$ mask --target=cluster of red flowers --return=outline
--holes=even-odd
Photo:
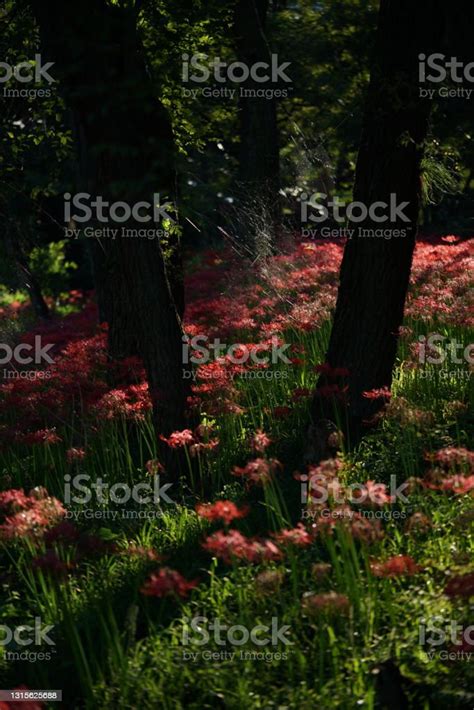
[[[240,509],[231,501],[223,500],[215,502],[214,504],[198,504],[196,507],[196,511],[198,515],[212,521],[220,520],[228,525],[234,520],[245,517],[248,513],[249,508],[246,506]]]
[[[429,469],[426,473],[422,483],[425,487],[433,490],[448,491],[458,495],[463,495],[468,493],[474,489],[474,453],[464,448],[447,447],[438,451],[433,454],[427,454],[426,458],[435,466]]]
[[[199,584],[198,580],[187,581],[180,573],[166,566],[151,574],[150,578],[146,581],[141,590],[144,595],[162,598],[168,596],[185,598],[191,590]]]
[[[281,468],[281,463],[275,459],[256,458],[256,459],[250,461],[243,467],[239,467],[235,466],[232,471],[232,475],[242,478],[249,484],[265,485],[271,481],[275,472]]]
[[[351,507],[346,505],[337,507],[324,514],[317,516],[312,524],[312,528],[313,534],[332,535],[336,528],[349,534],[355,539],[367,544],[371,544],[383,538],[384,534],[380,520],[363,516],[360,512],[354,511]]]
[[[295,528],[289,529],[284,529],[273,535],[275,539],[281,546],[287,546],[287,545],[299,547],[305,547],[311,545],[313,541],[313,537],[301,522]]]
[[[199,425],[194,432],[189,429],[185,429],[181,431],[172,432],[168,438],[162,435],[159,438],[168,445],[172,449],[187,447],[190,454],[193,457],[205,451],[213,451],[218,445],[220,441],[216,438],[210,438],[211,427]]]
[[[39,487],[31,490],[27,496],[23,490],[11,490],[0,493],[0,512],[5,516],[3,522],[0,526],[0,539],[8,539],[42,535],[46,529],[56,523],[64,516],[66,511],[60,501],[49,495],[46,489]]]
[[[266,260],[264,268],[245,269],[231,251],[219,253],[210,250],[203,258],[203,267],[186,277],[187,305],[185,327],[187,333],[230,338],[230,342],[247,342],[246,333],[258,333],[259,347],[268,346],[269,338],[289,330],[316,330],[329,318],[335,304],[339,269],[344,245],[341,241],[323,244],[300,243],[293,250]],[[33,342],[34,335],[41,335],[43,344],[54,344],[54,362],[49,368],[50,379],[6,379],[0,386],[0,414],[4,413],[5,425],[0,428],[0,442],[50,445],[61,441],[61,432],[55,430],[61,421],[69,421],[79,406],[81,417],[88,413],[95,423],[117,417],[142,419],[151,406],[142,363],[135,357],[112,366],[106,355],[106,328],[97,328],[97,312],[93,302],[73,293],[70,300],[86,303],[81,311],[47,323],[22,336],[22,342]],[[412,317],[425,318],[434,312],[447,323],[468,324],[469,268],[472,262],[468,243],[461,240],[418,240],[415,252],[407,310]],[[196,373],[197,381],[190,404],[200,406],[205,399],[206,411],[212,414],[228,413],[239,414],[243,412],[234,378],[246,370],[267,366],[250,362],[239,365],[224,356],[216,361],[200,365]],[[330,397],[344,397],[344,388],[338,383],[327,383],[319,394]],[[331,378],[347,376],[346,369],[319,365],[317,370]],[[114,380],[120,384],[111,389],[106,375],[114,367]],[[383,389],[366,394],[371,397],[388,397],[389,393]],[[274,413],[285,417],[287,404],[283,404]],[[210,442],[196,442],[195,454],[203,445],[210,446]],[[303,362],[298,353],[291,361],[296,365]],[[304,393],[294,391],[295,400]]]
[[[211,554],[229,564],[236,560],[252,563],[258,563],[264,561],[275,561],[281,559],[282,554],[278,547],[270,540],[257,538],[248,538],[236,530],[231,530],[228,532],[218,531],[209,536],[202,544],[203,548]]]
[[[350,602],[347,595],[338,593],[331,591],[331,592],[316,594],[312,593],[308,593],[303,596],[302,603],[302,610],[308,617],[323,612],[335,612],[342,613],[347,612],[350,608]]]
[[[375,561],[371,563],[371,570],[373,575],[379,577],[411,576],[419,572],[420,568],[409,555],[398,555],[392,557],[385,561]]]

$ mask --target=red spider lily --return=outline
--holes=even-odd
[[[425,458],[430,461],[435,462],[448,470],[457,469],[462,469],[470,473],[474,473],[474,452],[462,447],[446,447],[434,453],[426,453]]]
[[[66,455],[67,460],[70,464],[75,461],[79,461],[84,459],[86,455],[85,449],[81,448],[76,448],[74,447],[67,450]]]
[[[17,437],[17,442],[29,445],[39,444],[50,445],[58,443],[62,441],[61,437],[56,432],[55,428],[48,429],[41,429],[34,432],[23,434],[19,433]]]
[[[362,486],[351,491],[352,500],[357,503],[360,497],[362,504],[367,505],[373,504],[381,506],[394,502],[395,497],[389,495],[385,484],[369,480]]]
[[[100,419],[111,420],[118,418],[125,418],[137,421],[143,421],[146,413],[151,410],[151,400],[146,382],[139,385],[130,385],[117,388],[106,393],[101,398],[93,407],[93,411]]]
[[[453,244],[454,244],[460,241],[460,237],[453,235],[451,235],[441,236],[441,240],[446,243]]]
[[[366,391],[363,392],[363,396],[368,399],[389,399],[393,396],[388,387],[383,387],[377,389],[377,388]]]
[[[219,439],[211,439],[211,440],[207,442],[200,442],[194,443],[189,446],[189,452],[192,458],[194,457],[202,452],[211,451],[217,448],[219,444]]]
[[[380,520],[367,518],[358,512],[353,510],[348,505],[344,505],[331,510],[326,508],[320,511],[320,514],[312,525],[313,534],[332,535],[335,528],[347,533],[355,539],[366,544],[372,544],[381,539],[384,535]]]
[[[331,591],[332,592],[318,594],[308,593],[303,596],[302,603],[302,609],[305,614],[309,616],[316,613],[325,612],[347,612],[350,608],[350,602],[347,595],[341,594]]]
[[[147,471],[150,475],[154,475],[161,474],[165,472],[165,468],[157,459],[153,459],[146,462],[145,467]]]
[[[55,498],[44,495],[45,489],[39,489],[31,491],[27,501],[27,507],[12,515],[6,517],[4,522],[0,527],[0,539],[20,538],[26,536],[44,535],[45,529],[57,523],[65,514],[65,510],[61,502]]]
[[[247,538],[235,529],[228,532],[218,531],[207,538],[202,544],[203,547],[206,551],[227,563],[231,563],[235,560],[241,560],[254,563],[281,559],[281,552],[272,541],[263,539],[253,538]]]
[[[232,475],[243,478],[252,483],[261,485],[265,485],[272,479],[273,475],[278,468],[281,468],[281,464],[275,459],[266,460],[268,459],[257,458],[247,463],[245,467],[242,468],[237,466],[233,468]]]
[[[449,581],[444,590],[445,594],[450,597],[459,597],[468,598],[474,596],[474,572],[472,572],[467,574],[454,576]]]
[[[290,545],[301,547],[305,547],[311,545],[313,542],[313,538],[301,522],[296,527],[292,529],[284,529],[272,535],[276,541],[276,542],[283,546]]]
[[[231,501],[224,500],[209,504],[198,504],[196,507],[196,511],[198,515],[212,521],[220,520],[229,525],[233,520],[245,517],[248,513],[249,509],[248,506],[240,509]]]
[[[373,575],[379,577],[411,576],[419,572],[420,568],[409,555],[398,555],[381,562],[375,562],[371,563],[371,570]]]
[[[251,439],[251,447],[253,452],[263,454],[268,447],[272,442],[270,438],[263,431],[259,429],[255,433]]]
[[[174,449],[183,447],[195,443],[193,432],[188,429],[182,431],[178,431],[174,432],[167,438],[160,434],[160,439],[166,443],[169,447]]]
[[[150,578],[146,581],[140,591],[143,595],[158,597],[160,598],[170,596],[185,598],[191,590],[199,584],[198,580],[187,581],[180,573],[167,567],[164,567],[151,574]]]
[[[16,489],[11,489],[0,493],[0,510],[10,512],[14,512],[28,507],[30,503],[29,497],[24,493],[23,489],[18,490]]]
[[[441,485],[441,490],[451,491],[457,495],[463,495],[468,493],[474,489],[474,475],[467,477],[457,475],[449,478],[443,479]]]

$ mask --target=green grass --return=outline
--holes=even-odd
[[[0,661],[1,685],[6,688],[25,683],[32,688],[63,688],[66,707],[107,708],[381,708],[403,688],[411,708],[461,708],[474,706],[472,661],[428,659],[418,639],[420,622],[436,616],[468,625],[473,610],[468,601],[452,601],[442,594],[449,575],[472,570],[473,534],[472,498],[425,490],[410,493],[408,503],[393,506],[403,517],[383,521],[384,538],[368,546],[351,538],[342,529],[327,537],[319,536],[310,548],[289,550],[282,561],[258,565],[225,565],[210,557],[199,545],[205,535],[216,527],[199,518],[193,510],[200,497],[185,478],[173,484],[174,505],[163,505],[162,516],[154,520],[81,520],[79,526],[116,545],[114,553],[84,558],[75,573],[63,579],[46,574],[30,565],[38,551],[27,539],[3,544],[0,560],[1,599],[0,624],[19,625],[41,615],[43,624],[53,624],[55,645],[50,660],[31,664]],[[286,379],[241,381],[238,385],[244,413],[213,418],[220,444],[217,454],[201,460],[196,474],[213,499],[250,500],[250,516],[234,525],[247,534],[260,534],[297,523],[301,515],[300,484],[292,477],[295,469],[303,470],[302,454],[308,415],[307,400],[293,402],[291,394],[296,387],[313,387],[317,376],[310,368],[288,366]],[[452,402],[468,403],[472,386],[470,378],[441,374],[443,367],[427,366],[428,378],[405,366],[402,345],[393,388],[395,398],[403,398],[405,417],[389,416],[364,441],[357,451],[345,455],[347,483],[374,480],[388,483],[394,474],[399,482],[424,473],[424,453],[448,446],[467,446],[473,431],[467,408],[453,406]],[[137,426],[119,421],[107,423],[97,436],[88,435],[88,456],[72,470],[64,454],[72,440],[65,429],[66,443],[1,452],[1,464],[8,489],[44,485],[51,495],[64,499],[64,475],[84,471],[94,479],[133,484],[146,479],[145,462],[157,455],[150,422]],[[213,640],[200,648],[183,644],[183,628],[198,615],[231,626],[269,625],[273,616],[290,629],[291,646],[220,645]],[[152,549],[166,558],[165,564],[201,582],[187,600],[147,598],[139,591],[148,574],[160,564],[124,553],[131,543]],[[231,473],[232,465],[242,465],[251,457],[247,436],[261,426],[273,439],[269,455],[280,459],[284,467],[273,487],[249,493]],[[373,558],[382,559],[398,554],[411,555],[422,570],[412,577],[375,578],[368,569]],[[302,600],[304,593],[331,591],[347,595],[351,606],[345,611],[324,611],[307,615]],[[291,333],[289,340],[304,344],[313,362],[322,362],[328,328],[313,334]],[[264,569],[280,570],[283,580],[278,590],[264,595],[255,578]],[[406,519],[416,511],[428,516],[432,525],[424,532],[406,531]],[[312,573],[312,564],[327,561],[333,566],[330,575],[319,582]],[[289,417],[275,419],[273,408],[290,403],[293,408]],[[86,507],[101,510],[115,507],[92,500]],[[407,421],[407,411],[425,412]],[[235,654],[208,658],[202,653]],[[244,654],[263,653],[259,660]]]

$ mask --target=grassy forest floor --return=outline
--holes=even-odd
[[[379,422],[352,453],[336,434],[334,457],[308,469],[304,456],[311,393],[323,366],[342,250],[340,243],[305,243],[250,269],[228,252],[209,251],[188,265],[186,333],[242,346],[196,367],[191,405],[199,417],[199,427],[169,436],[166,445],[181,451],[190,468],[178,480],[162,469],[151,421],[149,398],[141,364],[132,357],[115,368],[116,387],[111,388],[104,327],[98,327],[95,306],[88,294],[69,293],[63,315],[21,337],[31,343],[36,335],[54,346],[54,356],[43,377],[4,379],[0,389],[0,586],[0,621],[6,640],[10,629],[36,622],[47,629],[30,645],[4,641],[0,663],[1,687],[62,688],[65,707],[170,708],[474,708],[473,676],[474,518],[474,468],[471,369],[466,346],[474,341],[469,310],[470,242],[448,236],[418,241],[393,384]],[[29,310],[16,303],[2,309],[13,338],[25,328]],[[261,353],[289,344],[275,363],[260,364],[245,356],[259,343]],[[152,487],[159,477],[160,503],[138,501],[137,483]]]

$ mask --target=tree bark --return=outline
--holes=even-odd
[[[384,398],[371,399],[364,397],[363,392],[390,386],[396,354],[398,332],[403,320],[404,305],[409,281],[420,207],[420,164],[428,129],[431,101],[419,97],[418,70],[418,54],[439,51],[445,27],[444,4],[439,0],[397,0],[381,0],[376,45],[355,178],[354,199],[368,206],[380,201],[390,204],[391,196],[395,194],[397,204],[408,202],[405,212],[409,223],[398,217],[392,222],[381,224],[368,219],[361,223],[349,225],[357,231],[346,245],[341,268],[338,298],[326,361],[333,370],[320,377],[312,406],[313,425],[328,419],[344,425],[350,444],[357,443],[366,425],[384,404]],[[363,237],[360,229],[391,229],[391,239]],[[394,230],[406,230],[406,236],[394,237]],[[322,451],[313,451],[313,458],[318,458]],[[348,370],[347,376],[337,369]]]
[[[55,75],[59,76],[66,101],[73,111],[79,144],[79,154],[84,188],[94,197],[98,195],[111,202],[123,201],[132,206],[141,200],[152,204],[154,194],[159,192],[161,204],[173,196],[175,184],[173,138],[170,122],[164,108],[155,98],[136,28],[136,17],[132,9],[110,5],[102,0],[84,0],[80,6],[58,0],[33,0],[33,6],[40,29],[44,58],[54,62]],[[123,237],[119,233],[116,238],[102,237],[95,242],[93,250],[101,313],[108,320],[110,353],[115,357],[132,354],[137,349],[144,362],[152,398],[156,428],[166,434],[184,426],[188,381],[182,377],[181,350],[182,327],[176,303],[182,313],[183,287],[180,270],[167,272],[163,251],[159,238]],[[113,222],[109,216],[107,227],[132,229],[163,228],[163,224],[130,220],[125,223]],[[179,244],[168,249],[171,265],[179,262]]]
[[[49,308],[44,298],[39,281],[36,276],[32,271],[30,267],[28,258],[24,252],[19,242],[15,242],[7,227],[5,233],[6,243],[7,249],[18,270],[19,277],[28,293],[34,311],[37,316],[45,320],[49,319],[51,315]]]

